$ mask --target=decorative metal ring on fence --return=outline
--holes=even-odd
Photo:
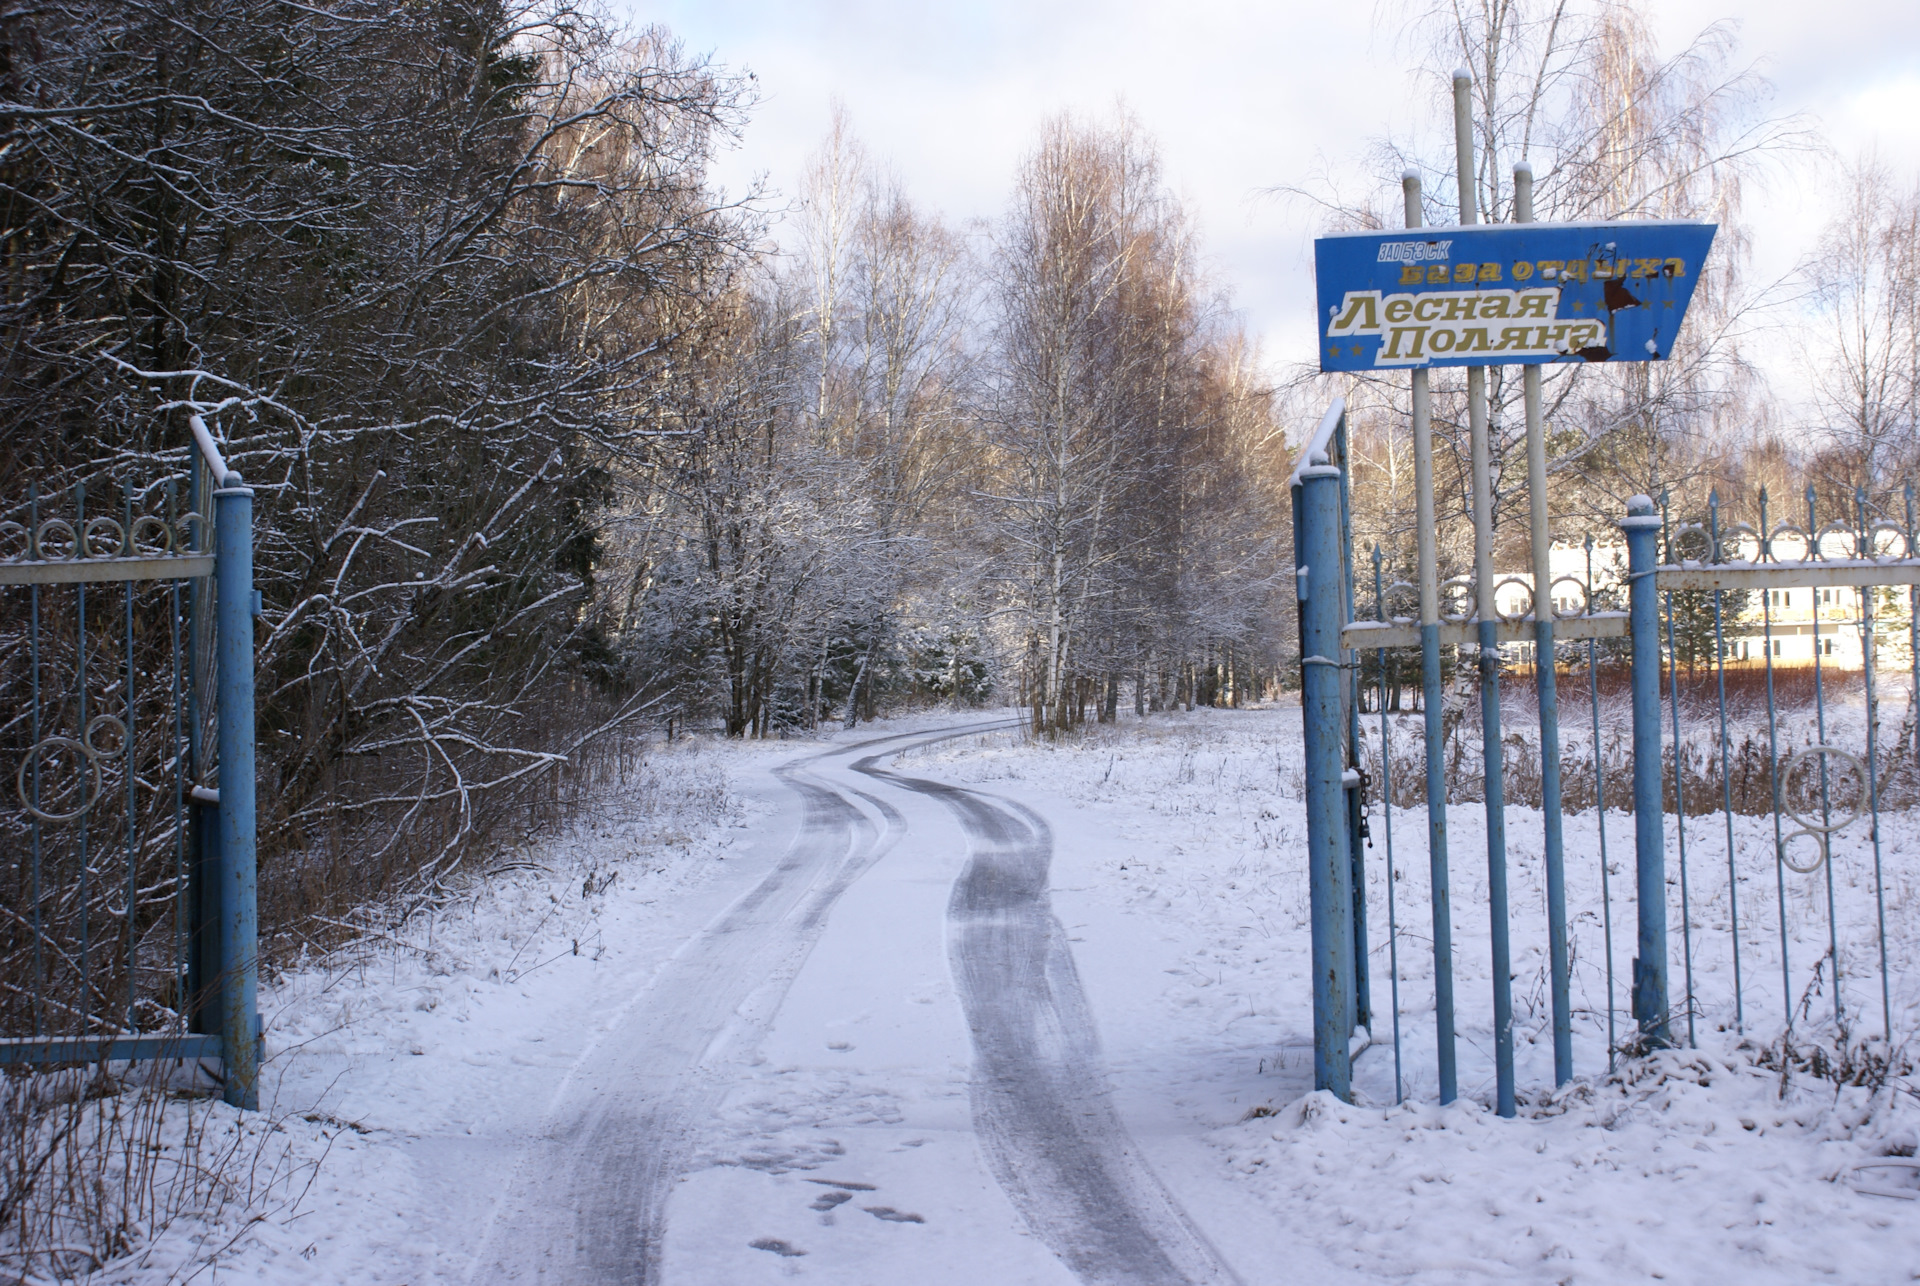
[[[199,514],[187,513],[175,522],[154,514],[135,515],[130,525],[108,515],[96,515],[77,527],[72,520],[56,517],[44,519],[33,528],[11,520],[0,521],[0,561],[15,562],[38,561],[64,562],[98,558],[161,557],[190,551],[192,543],[191,523],[205,521]]]
[[[1549,585],[1550,607],[1552,616],[1555,620],[1576,619],[1589,615],[1592,609],[1591,594],[1588,584],[1582,578],[1569,574],[1554,579]],[[1559,597],[1553,593],[1562,583],[1574,585],[1580,592],[1580,605],[1577,610],[1562,612],[1559,607]]]
[[[1669,557],[1676,562],[1712,562],[1714,553],[1712,536],[1706,525],[1698,522],[1683,522],[1674,526],[1668,541]],[[1682,543],[1690,536],[1698,537],[1696,551],[1690,554]]]
[[[75,738],[57,735],[43,738],[32,746],[23,757],[16,775],[16,789],[22,804],[35,819],[48,823],[61,823],[77,819],[89,811],[101,793],[102,778],[97,755],[87,744]],[[55,779],[51,799],[45,788],[49,774]],[[77,797],[80,801],[71,808],[61,809],[58,805]],[[41,805],[54,804],[53,810]]]
[[[1500,621],[1510,624],[1517,624],[1525,621],[1535,608],[1533,587],[1528,580],[1518,577],[1507,577],[1496,582],[1494,595],[1495,613]],[[1516,585],[1526,591],[1527,597],[1526,609],[1516,613],[1509,613],[1499,608],[1499,591],[1509,585]]]
[[[1841,551],[1837,556],[1842,558],[1857,557],[1859,552],[1859,541],[1858,532],[1848,523],[1834,519],[1821,526],[1812,541],[1813,551],[1812,557],[1825,559],[1829,557],[1824,548],[1825,539],[1831,534],[1843,538],[1851,547]]]
[[[1781,522],[1772,529],[1765,541],[1765,556],[1767,560],[1775,562],[1791,561],[1804,562],[1811,561],[1814,557],[1813,543],[1803,528],[1790,522]],[[1775,547],[1783,536],[1799,539],[1803,550],[1797,559],[1789,560],[1781,558]]]
[[[98,714],[87,723],[82,739],[58,735],[42,738],[24,756],[16,776],[16,790],[23,806],[39,821],[57,823],[78,819],[92,808],[102,789],[100,760],[125,754],[129,735],[125,722],[112,714]],[[69,809],[48,809],[44,774],[33,771],[61,767],[60,750],[85,762],[77,786],[71,779],[61,782],[57,771],[53,799],[67,800],[80,791],[80,803]],[[111,730],[119,743],[103,747],[96,740],[103,729]],[[35,803],[36,785],[41,786],[39,803]]]
[[[97,516],[86,521],[82,533],[82,557],[120,557],[129,552],[126,531],[117,520],[106,516]],[[96,533],[107,532],[113,543],[112,551],[108,553],[96,547]]]
[[[31,557],[40,560],[61,560],[79,557],[80,541],[73,524],[62,518],[50,518],[41,522],[36,530],[32,544]],[[49,552],[50,543],[56,546],[55,551]]]
[[[1715,562],[1743,561],[1752,562],[1761,561],[1763,546],[1762,536],[1750,523],[1740,522],[1721,529],[1715,556]],[[1743,555],[1738,552],[1736,546],[1743,541],[1752,542],[1752,549]]]
[[[184,552],[192,550],[195,546],[195,538],[196,534],[203,538],[210,538],[209,522],[205,516],[195,511],[187,511],[178,518],[174,525],[173,548]]]
[[[110,757],[124,753],[127,747],[128,728],[118,716],[103,713],[95,716],[88,722],[83,740],[88,753],[98,758]],[[119,738],[119,744],[110,748],[103,748],[96,743],[96,736],[101,728],[112,728]]]
[[[1912,540],[1903,527],[1889,520],[1881,519],[1870,524],[1867,530],[1866,555],[1877,562],[1894,560],[1913,556]],[[1895,537],[1898,543],[1890,545],[1883,551],[1875,537],[1882,532],[1888,533]]]
[[[1395,621],[1418,619],[1418,587],[1410,582],[1398,581],[1386,586],[1382,596],[1381,613],[1384,619]],[[1397,600],[1414,610],[1401,614],[1392,610]]]
[[[1830,836],[1863,816],[1868,800],[1868,776],[1863,762],[1850,752],[1834,746],[1821,744],[1809,747],[1793,756],[1782,775],[1780,795],[1783,810],[1800,828],[1781,837],[1779,849],[1781,861],[1795,873],[1808,874],[1818,871],[1830,857]],[[1855,784],[1851,800],[1844,805],[1846,815],[1835,818],[1831,803],[1833,797],[1832,784],[1839,774],[1829,774],[1818,798],[1811,794],[1811,785],[1802,781],[1808,767],[1819,761],[1824,772],[1824,757],[1832,757],[1854,773]],[[1791,843],[1804,835],[1815,841],[1815,856],[1808,862],[1796,861],[1790,854]],[[1807,807],[1819,806],[1826,811],[1828,820],[1823,822],[1803,814],[1795,804],[1800,802],[1796,792],[1806,792]]]
[[[1438,588],[1439,612],[1442,621],[1451,624],[1464,624],[1473,619],[1476,599],[1473,583],[1469,576],[1457,576],[1442,582]],[[1465,608],[1458,614],[1451,613],[1446,609],[1449,591],[1456,591],[1464,598]]]
[[[153,556],[172,554],[175,549],[174,532],[172,526],[163,519],[154,515],[142,515],[135,518],[132,524],[130,537],[132,546],[128,553]],[[145,539],[148,533],[153,533],[154,538],[150,540]]]

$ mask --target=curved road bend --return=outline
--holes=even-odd
[[[527,1150],[476,1257],[473,1280],[503,1283],[658,1283],[669,1202],[730,1087],[752,1059],[841,896],[910,832],[900,810],[873,794],[826,777],[838,759],[870,781],[944,804],[965,833],[969,857],[948,902],[949,957],[971,1035],[975,1061],[969,1091],[974,1129],[992,1176],[1036,1236],[1081,1283],[1161,1285],[1238,1281],[1143,1163],[1109,1103],[1095,1032],[1064,933],[1052,914],[1046,885],[1053,845],[1045,820],[1017,803],[881,769],[879,763],[909,749],[1016,725],[998,720],[864,740],[797,758],[774,771],[802,800],[802,819],[784,855],[760,881],[681,947],[568,1074],[541,1135]]]

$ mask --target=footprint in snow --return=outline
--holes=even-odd
[[[822,1212],[830,1211],[853,1198],[853,1193],[842,1190],[835,1190],[820,1194],[810,1205],[811,1209]]]
[[[862,1208],[868,1213],[884,1221],[902,1223],[924,1224],[924,1218],[917,1214],[900,1212],[891,1207],[879,1206]]]
[[[774,1253],[783,1257],[803,1257],[807,1252],[794,1246],[783,1240],[771,1237],[758,1239],[750,1243],[750,1247]]]

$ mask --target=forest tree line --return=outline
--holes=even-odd
[[[1174,707],[1247,704],[1289,680],[1293,611],[1287,514],[1288,442],[1336,392],[1351,400],[1357,537],[1384,550],[1388,580],[1412,579],[1411,469],[1404,381],[1276,375],[1242,328],[1145,133],[1125,114],[1040,121],[999,218],[958,228],[916,202],[838,117],[795,192],[720,192],[710,174],[755,110],[753,81],[674,42],[553,0],[426,0],[417,4],[53,0],[0,21],[0,182],[7,293],[0,319],[0,502],[16,513],[28,489],[132,488],[149,511],[195,467],[186,418],[202,416],[256,493],[262,853],[269,897],[330,906],[422,888],[550,814],[570,774],[634,733],[784,736],[914,703],[1012,704],[1037,735]],[[1815,435],[1780,417],[1748,344],[1768,296],[1748,280],[1744,203],[1812,133],[1764,112],[1764,89],[1718,27],[1666,58],[1632,5],[1509,0],[1417,14],[1418,61],[1439,85],[1461,64],[1472,70],[1483,217],[1511,218],[1511,164],[1531,159],[1541,219],[1714,218],[1722,230],[1673,361],[1552,372],[1546,398],[1557,519],[1570,529],[1612,521],[1635,491],[1744,504],[1760,483],[1810,475],[1837,500],[1862,486],[1883,502],[1915,463],[1917,195],[1868,161],[1850,171],[1849,205],[1797,279],[1819,324],[1799,331],[1823,419]],[[1400,171],[1422,168],[1429,223],[1451,222],[1450,144],[1381,143],[1363,200],[1298,187],[1325,228],[1397,227]],[[1470,561],[1463,381],[1433,378],[1444,575]],[[1491,372],[1500,562],[1525,561],[1518,381]],[[22,596],[0,595],[0,706],[9,753],[25,750]]]
[[[0,178],[7,294],[0,317],[0,502],[17,521],[27,496],[110,495],[157,514],[191,493],[190,415],[202,417],[255,494],[262,907],[271,925],[405,891],[432,896],[451,872],[551,816],[571,774],[649,730],[765,737],[855,721],[902,702],[1013,703],[1046,735],[1134,708],[1246,703],[1276,685],[1285,655],[1284,440],[1271,391],[1143,134],[1126,119],[1045,123],[997,222],[961,229],[918,207],[838,123],[799,193],[721,193],[709,172],[754,108],[752,79],[686,52],[664,30],[630,30],[563,2],[431,0],[418,4],[54,0],[0,22]],[[0,594],[1,707],[9,766],[28,745],[26,594]]]

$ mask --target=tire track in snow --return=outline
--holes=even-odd
[[[1038,1236],[1083,1282],[1135,1286],[1238,1282],[1237,1278],[1153,1175],[1112,1108],[1095,1030],[1064,930],[1052,912],[1048,887],[1053,837],[1044,819],[1020,805],[950,785],[889,772],[876,765],[911,746],[868,756],[851,764],[855,771],[938,800],[955,814],[969,840],[970,856],[949,901],[950,957],[976,1051],[970,1098],[976,1134],[998,1183]]]
[[[915,736],[924,744],[1005,726],[980,724],[877,738],[805,756],[773,770],[803,801],[803,818],[788,851],[769,873],[681,947],[589,1046],[557,1091],[548,1129],[527,1151],[511,1188],[483,1236],[471,1279],[498,1283],[649,1284],[660,1281],[668,1199],[728,1088],[722,1069],[755,1050],[841,895],[897,842],[906,825],[893,806],[857,790],[882,816],[882,830],[841,791],[806,771],[807,764]]]

